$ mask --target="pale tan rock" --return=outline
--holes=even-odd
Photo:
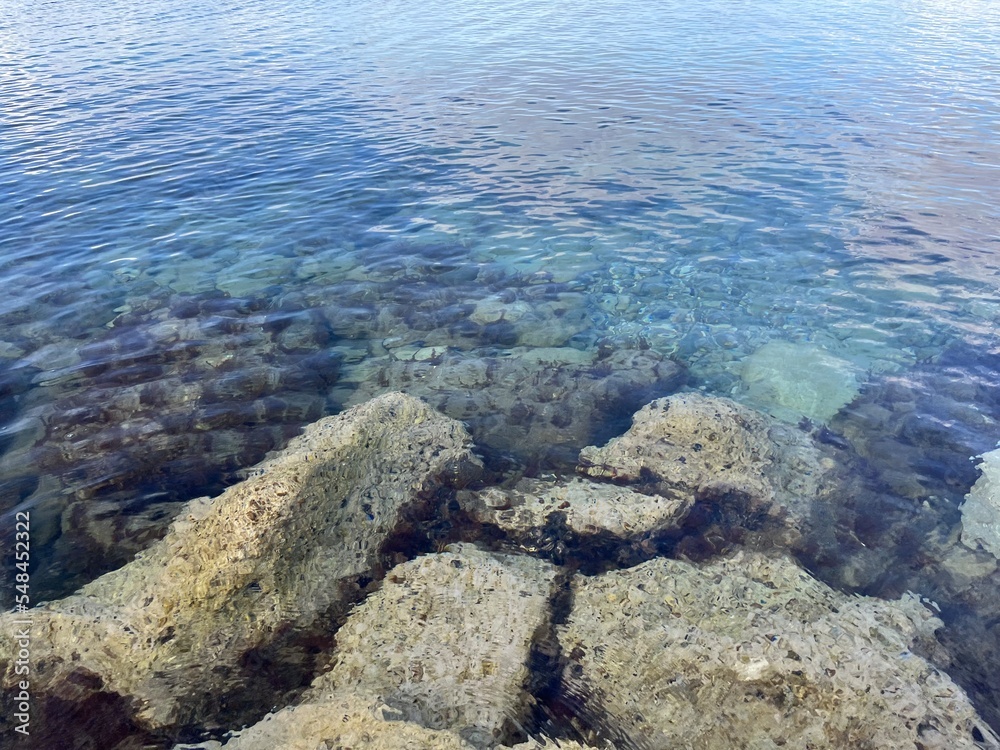
[[[269,714],[257,724],[236,734],[225,743],[212,741],[193,745],[177,745],[174,750],[333,750],[340,748],[355,750],[474,750],[474,747],[452,732],[431,729],[403,720],[398,711],[377,698],[338,693],[325,703],[299,705]],[[533,740],[511,747],[498,745],[497,750],[588,750],[587,746],[568,740]]]
[[[262,648],[284,633],[300,631],[345,610],[358,595],[357,580],[373,575],[381,562],[382,546],[406,512],[418,512],[445,483],[460,485],[478,473],[479,462],[470,452],[471,440],[463,427],[413,398],[393,392],[344,413],[313,424],[285,450],[259,465],[246,480],[213,499],[194,500],[174,522],[166,536],[126,566],[90,583],[74,595],[34,610],[33,658],[36,669],[32,686],[38,698],[81,673],[99,677],[105,691],[133,699],[141,722],[152,727],[195,722],[214,715],[230,694],[245,690],[250,676],[240,662],[246,653]],[[0,661],[6,686],[16,681],[12,661],[14,630],[8,616],[0,617]]]
[[[584,719],[620,744],[632,747],[688,747],[700,750],[791,747],[830,748],[914,748],[946,750],[1000,747],[1000,743],[970,704],[965,692],[911,649],[931,641],[940,622],[912,594],[894,602],[840,594],[817,581],[787,559],[742,552],[701,566],[658,558],[633,568],[575,580],[573,614],[559,630],[560,645],[567,658],[563,679],[568,702],[579,705]]]
[[[669,496],[642,494],[626,487],[600,483],[580,478],[562,481],[522,480],[513,488],[490,487],[478,492],[462,491],[458,495],[459,504],[479,523],[491,524],[510,534],[518,536],[543,529],[559,514],[567,529],[579,535],[608,534],[622,540],[630,540],[676,528],[683,520],[693,503],[691,496],[673,493]]]
[[[450,547],[448,552],[423,556],[394,568],[387,574],[382,589],[356,608],[338,633],[332,669],[317,679],[303,700],[319,704],[340,693],[375,694],[402,713],[405,719],[433,729],[449,729],[478,747],[491,747],[504,740],[525,718],[531,699],[528,690],[530,652],[537,639],[549,631],[550,603],[557,569],[553,565],[528,556],[495,554],[463,544]]]
[[[430,729],[400,719],[399,713],[377,698],[340,694],[321,704],[311,703],[292,707],[270,714],[253,726],[236,734],[224,744],[212,742],[195,745],[179,745],[174,750],[215,750],[224,747],[228,750],[330,750],[338,749],[369,750],[473,750],[473,746],[467,743],[454,733]]]
[[[961,507],[962,519],[961,542],[974,551],[980,547],[1000,559],[1000,448],[982,454],[981,475],[966,497]]]
[[[632,428],[600,449],[591,445],[580,452],[579,472],[592,477],[636,484],[663,494],[690,493],[695,499],[721,503],[739,515],[781,517],[788,528],[801,533],[809,517],[811,502],[817,496],[823,476],[830,468],[806,434],[731,400],[694,393],[684,393],[656,400],[641,409],[633,418]]]

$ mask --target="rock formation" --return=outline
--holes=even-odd
[[[523,549],[550,553],[558,558],[569,547],[592,549],[596,546],[605,545],[643,548],[660,536],[678,529],[693,505],[693,497],[689,494],[671,492],[666,495],[640,493],[628,488],[581,478],[553,481],[522,479],[513,488],[488,487],[479,491],[461,490],[457,496],[460,506],[476,522],[499,530]]]
[[[788,559],[744,552],[700,566],[658,558],[633,568],[575,580],[573,613],[558,633],[566,663],[563,678],[567,702],[581,706],[581,718],[600,735],[623,747],[762,748],[766,747],[975,749],[1000,747],[1000,742],[979,718],[961,689],[913,650],[933,643],[933,631],[941,624],[913,595],[893,602],[840,595],[809,576]]]
[[[425,555],[390,570],[381,589],[356,608],[339,632],[331,669],[318,678],[304,698],[308,702],[321,702],[340,692],[376,695],[401,712],[406,719],[433,729],[451,729],[477,747],[488,747],[517,734],[530,708],[532,674],[528,666],[532,650],[548,637],[556,567],[529,556],[492,554],[461,543],[442,554]]]
[[[103,691],[133,699],[141,722],[153,728],[209,721],[225,707],[239,706],[255,660],[264,659],[276,642],[297,638],[329,623],[360,597],[360,589],[383,569],[386,542],[440,500],[439,494],[476,476],[479,468],[466,430],[415,399],[399,394],[387,394],[353,410],[316,422],[282,452],[258,466],[248,479],[215,498],[191,502],[166,536],[125,567],[97,579],[74,595],[32,611],[37,635],[32,643],[37,701],[85,675]],[[5,621],[0,633],[0,653],[5,685],[14,683],[12,629]]]
[[[208,742],[196,745],[180,745],[174,750],[217,750],[223,747],[227,750],[310,750],[340,748],[353,748],[368,750],[476,750],[458,735],[451,732],[431,729],[402,719],[402,715],[377,698],[363,698],[349,694],[339,694],[320,704],[312,703],[286,708],[271,714],[226,742]]]
[[[782,523],[794,540],[806,526],[825,471],[831,469],[807,435],[731,400],[694,393],[685,393],[652,401],[635,415],[630,430],[601,448],[591,446],[581,451],[579,470],[587,476],[640,486],[646,490],[667,496],[678,492],[691,494],[698,502],[716,504],[734,521],[752,526],[769,519]]]
[[[636,414],[630,431],[601,448],[584,449],[576,478],[523,479],[512,486],[481,487],[482,468],[465,427],[410,396],[393,392],[316,423],[220,496],[189,503],[167,533],[133,562],[88,584],[76,594],[32,610],[33,706],[37,747],[55,747],[65,735],[104,748],[171,747],[180,736],[217,739],[189,747],[234,750],[345,748],[517,749],[691,747],[699,750],[807,746],[820,750],[1000,748],[1000,742],[972,707],[967,693],[931,664],[946,665],[953,645],[936,614],[911,593],[892,601],[840,594],[809,575],[779,548],[816,538],[819,500],[833,470],[809,435],[731,401],[688,393],[656,400]],[[955,548],[956,530],[943,568],[965,595],[996,603],[996,558],[982,549]],[[778,530],[745,540],[771,544],[765,553],[732,541],[687,561],[682,543],[714,532],[708,508],[743,524]],[[13,615],[0,617],[0,670],[6,687],[16,683]],[[993,492],[993,458],[987,455],[983,482],[970,496],[970,503]],[[997,660],[984,634],[983,664]],[[429,551],[432,539],[464,540]],[[971,523],[969,540],[982,538]]]

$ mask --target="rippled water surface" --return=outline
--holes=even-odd
[[[491,465],[535,473],[569,468],[578,449],[620,431],[638,405],[685,385],[742,400],[853,450],[876,509],[849,533],[871,547],[883,544],[915,571],[924,535],[957,522],[957,506],[978,474],[969,458],[992,448],[1000,438],[1000,8],[988,0],[777,0],[768,3],[581,0],[572,4],[525,0],[405,3],[352,0],[57,3],[7,1],[0,41],[0,510],[33,509],[41,590],[57,594],[118,563],[160,534],[181,500],[217,491],[308,422],[391,388],[404,388],[470,424]],[[918,579],[889,564],[860,578],[830,572],[830,578],[871,593],[895,594]],[[913,537],[887,536],[878,518],[884,506],[913,514]],[[455,378],[478,361],[493,380]],[[539,393],[563,393],[566,415]]]

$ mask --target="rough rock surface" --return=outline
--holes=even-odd
[[[36,696],[87,674],[106,691],[135,699],[141,721],[152,727],[195,722],[216,715],[222,705],[237,705],[253,672],[248,654],[259,654],[284,634],[298,634],[346,609],[358,595],[358,580],[379,574],[385,541],[413,514],[422,514],[446,484],[461,485],[480,469],[465,429],[412,397],[393,393],[312,425],[285,450],[258,466],[250,477],[213,500],[193,501],[165,537],[123,568],[97,579],[74,595],[33,610],[36,636],[32,644]],[[5,623],[0,631],[0,661],[7,686],[15,679],[11,663],[13,627]]]
[[[321,704],[310,703],[284,709],[269,715],[253,726],[238,733],[224,744],[211,742],[194,745],[179,745],[175,750],[215,750],[224,747],[228,750],[329,750],[337,749],[380,750],[473,750],[473,746],[454,733],[431,729],[403,720],[399,713],[377,698],[340,694]]]
[[[745,390],[745,397],[750,403],[774,416],[794,424],[804,417],[819,422],[827,422],[842,408],[853,400],[859,391],[859,368],[850,362],[840,358],[815,345],[782,341],[772,341],[763,345],[746,358],[742,370],[741,377]]]
[[[636,541],[677,528],[686,516],[693,502],[689,495],[673,493],[667,496],[642,494],[626,487],[600,483],[581,478],[559,481],[523,479],[513,488],[489,487],[477,492],[463,490],[456,495],[460,505],[476,522],[493,526],[512,536],[515,540],[533,547],[543,545],[548,532],[569,533],[578,537],[607,537],[622,541]]]
[[[434,730],[403,720],[401,713],[378,698],[337,693],[324,703],[295,706],[270,714],[253,726],[237,733],[225,743],[207,742],[195,745],[177,745],[174,750],[270,750],[332,750],[336,749],[379,750],[474,750],[474,746],[469,744],[456,734],[443,730]],[[575,741],[547,739],[541,742],[534,740],[519,744],[508,750],[588,750]],[[506,746],[498,746],[496,750],[506,750]]]
[[[996,557],[1000,559],[1000,448],[982,455],[981,476],[972,488],[961,508],[962,516],[962,543],[974,550],[980,545]]]
[[[410,721],[429,728],[455,731],[476,747],[491,747],[511,736],[525,719],[531,701],[529,659],[533,645],[549,632],[550,600],[553,594],[556,567],[529,556],[493,554],[468,545],[454,545],[449,552],[423,556],[390,570],[380,591],[361,604],[338,632],[332,669],[319,677],[305,696],[306,702],[323,702],[342,692],[378,695]]]
[[[567,624],[559,628],[560,645],[568,659],[563,678],[567,701],[583,706],[582,716],[604,736],[626,747],[689,747],[704,750],[738,747],[887,748],[955,749],[1000,746],[995,736],[977,715],[962,690],[910,649],[931,642],[939,622],[913,595],[894,602],[842,595],[813,579],[789,560],[742,552],[701,566],[658,558],[633,568],[575,581],[574,609]]]
[[[650,351],[616,350],[604,357],[567,347],[513,350],[509,356],[474,356],[456,351],[431,361],[387,361],[375,372],[368,373],[348,403],[365,400],[381,388],[393,388],[422,398],[446,415],[466,422],[478,445],[496,452],[512,454],[526,461],[572,466],[578,451],[589,443],[609,438],[608,426],[632,413],[653,398],[673,392],[682,384],[685,374],[681,366]]]
[[[532,739],[527,742],[519,744],[509,750],[588,750],[589,746],[583,745],[573,740],[563,739],[542,738],[540,739]],[[610,750],[613,750],[611,745],[605,744],[600,747]]]
[[[601,448],[590,446],[581,451],[579,471],[589,476],[640,485],[665,495],[675,492],[693,493],[696,500],[716,502],[746,516],[785,516],[789,528],[801,529],[810,513],[811,502],[817,495],[824,472],[830,467],[821,460],[821,455],[807,435],[731,400],[694,393],[684,393],[652,401],[635,415],[630,430]]]

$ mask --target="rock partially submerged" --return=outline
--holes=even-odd
[[[939,750],[1000,746],[1000,742],[976,714],[963,690],[911,649],[933,642],[933,632],[941,623],[912,595],[895,602],[840,595],[812,578],[788,559],[742,553],[701,566],[659,558],[630,569],[577,580],[574,586],[574,609],[566,625],[559,628],[560,643],[567,662],[563,677],[566,702],[582,707],[583,718],[601,735],[624,747],[692,747],[709,750],[737,747],[890,748],[912,747]]]
[[[678,528],[691,509],[693,499],[690,494],[645,495],[628,488],[581,478],[556,481],[523,479],[513,488],[489,487],[477,492],[462,490],[457,497],[460,505],[476,522],[498,528],[525,549],[547,550],[561,543],[590,546],[603,542],[641,544]]]
[[[492,748],[500,742],[520,738],[532,704],[530,659],[534,649],[550,638],[550,602],[557,582],[555,566],[525,555],[494,554],[460,543],[443,553],[425,555],[391,569],[381,589],[353,611],[339,632],[331,669],[317,678],[298,706],[275,713],[228,741],[226,750],[269,750],[276,747],[312,750],[324,741],[333,747],[403,747],[440,748]],[[398,729],[398,744],[393,744]]]
[[[787,557],[742,551],[700,565],[657,557],[638,566],[561,585],[571,571],[601,570],[662,554],[686,555],[685,541],[714,534],[704,508],[717,507],[748,522],[776,522],[778,546],[820,524],[810,513],[830,470],[807,435],[726,399],[687,394],[654,401],[637,414],[628,434],[581,454],[582,479],[523,480],[513,487],[468,489],[481,468],[464,427],[409,396],[393,392],[316,425],[217,499],[191,502],[165,537],[124,568],[92,582],[75,595],[33,610],[33,720],[50,731],[39,747],[56,746],[69,732],[96,746],[127,748],[188,732],[243,726],[270,715],[228,740],[227,750],[412,747],[496,750],[525,741],[536,730],[619,747],[771,748],[805,745],[818,748],[1000,748],[1000,743],[971,707],[967,695],[916,653],[944,660],[933,633],[941,624],[912,594],[891,602],[842,595],[811,578]],[[411,543],[430,519],[450,535],[560,559],[543,546],[562,541],[576,549],[563,568],[541,559],[457,544],[388,568],[427,548]],[[0,615],[0,669],[7,687],[15,683],[13,617]],[[988,552],[965,550],[978,563]]]
[[[311,703],[292,707],[270,714],[257,724],[237,734],[226,743],[208,742],[196,745],[178,745],[175,750],[257,750],[331,750],[335,749],[380,750],[476,750],[454,732],[430,729],[402,719],[400,713],[377,698],[338,693],[327,702],[320,704]],[[530,740],[509,750],[589,750],[575,741],[544,741]],[[505,746],[499,746],[496,750],[505,750]]]
[[[338,632],[332,668],[316,680],[304,700],[321,703],[342,692],[378,695],[406,719],[432,729],[450,729],[477,747],[490,747],[517,735],[530,709],[532,672],[528,667],[532,649],[548,636],[557,569],[552,564],[527,556],[488,553],[466,544],[454,546],[446,553],[422,556],[390,570],[381,589],[357,608]]]
[[[981,455],[981,475],[966,497],[965,503],[961,506],[962,518],[962,526],[961,539],[963,544],[974,550],[981,546],[995,557],[1000,558],[1000,448]]]
[[[284,451],[259,465],[248,478],[213,500],[192,501],[164,538],[125,567],[97,579],[72,596],[32,611],[35,637],[31,645],[38,707],[45,693],[57,694],[68,683],[90,682],[100,691],[134,700],[140,722],[152,728],[210,721],[226,706],[239,705],[254,674],[252,664],[264,658],[275,642],[300,636],[342,614],[360,595],[360,587],[384,565],[384,545],[402,525],[428,511],[445,487],[462,485],[478,473],[479,463],[470,450],[471,440],[463,427],[412,398],[393,392],[342,414],[315,422]],[[0,630],[0,659],[6,685],[15,684],[13,627],[6,623]]]
[[[641,485],[644,489],[668,496],[676,492],[692,494],[696,500],[724,506],[727,513],[742,517],[752,524],[767,517],[780,520],[796,535],[805,525],[827,466],[807,435],[731,400],[694,393],[684,393],[652,401],[635,415],[630,430],[601,448],[591,446],[581,451],[579,471],[591,477]]]
[[[218,491],[237,480],[239,470],[255,464],[298,433],[303,425],[329,413],[325,391],[337,382],[342,356],[328,347],[331,337],[326,321],[313,310],[269,310],[262,299],[234,299],[220,294],[166,295],[162,291],[150,297],[138,292],[106,329],[83,344],[73,339],[51,347],[68,359],[64,363],[47,356],[31,391],[20,397],[16,442],[0,449],[0,513],[23,501],[18,509],[50,519],[48,536],[32,536],[38,562],[31,581],[36,593],[53,599],[126,562],[153,540],[162,537],[181,503],[199,493]],[[3,400],[4,378],[0,373],[0,404]],[[146,513],[148,505],[160,505],[158,512]],[[1,538],[11,526],[0,523]]]
[[[400,715],[377,697],[364,698],[349,694],[340,694],[321,704],[311,703],[283,709],[269,715],[253,726],[239,733],[223,745],[217,742],[178,746],[175,750],[247,750],[317,750],[321,748],[353,748],[368,750],[474,750],[473,746],[452,732],[435,730],[402,720]]]

